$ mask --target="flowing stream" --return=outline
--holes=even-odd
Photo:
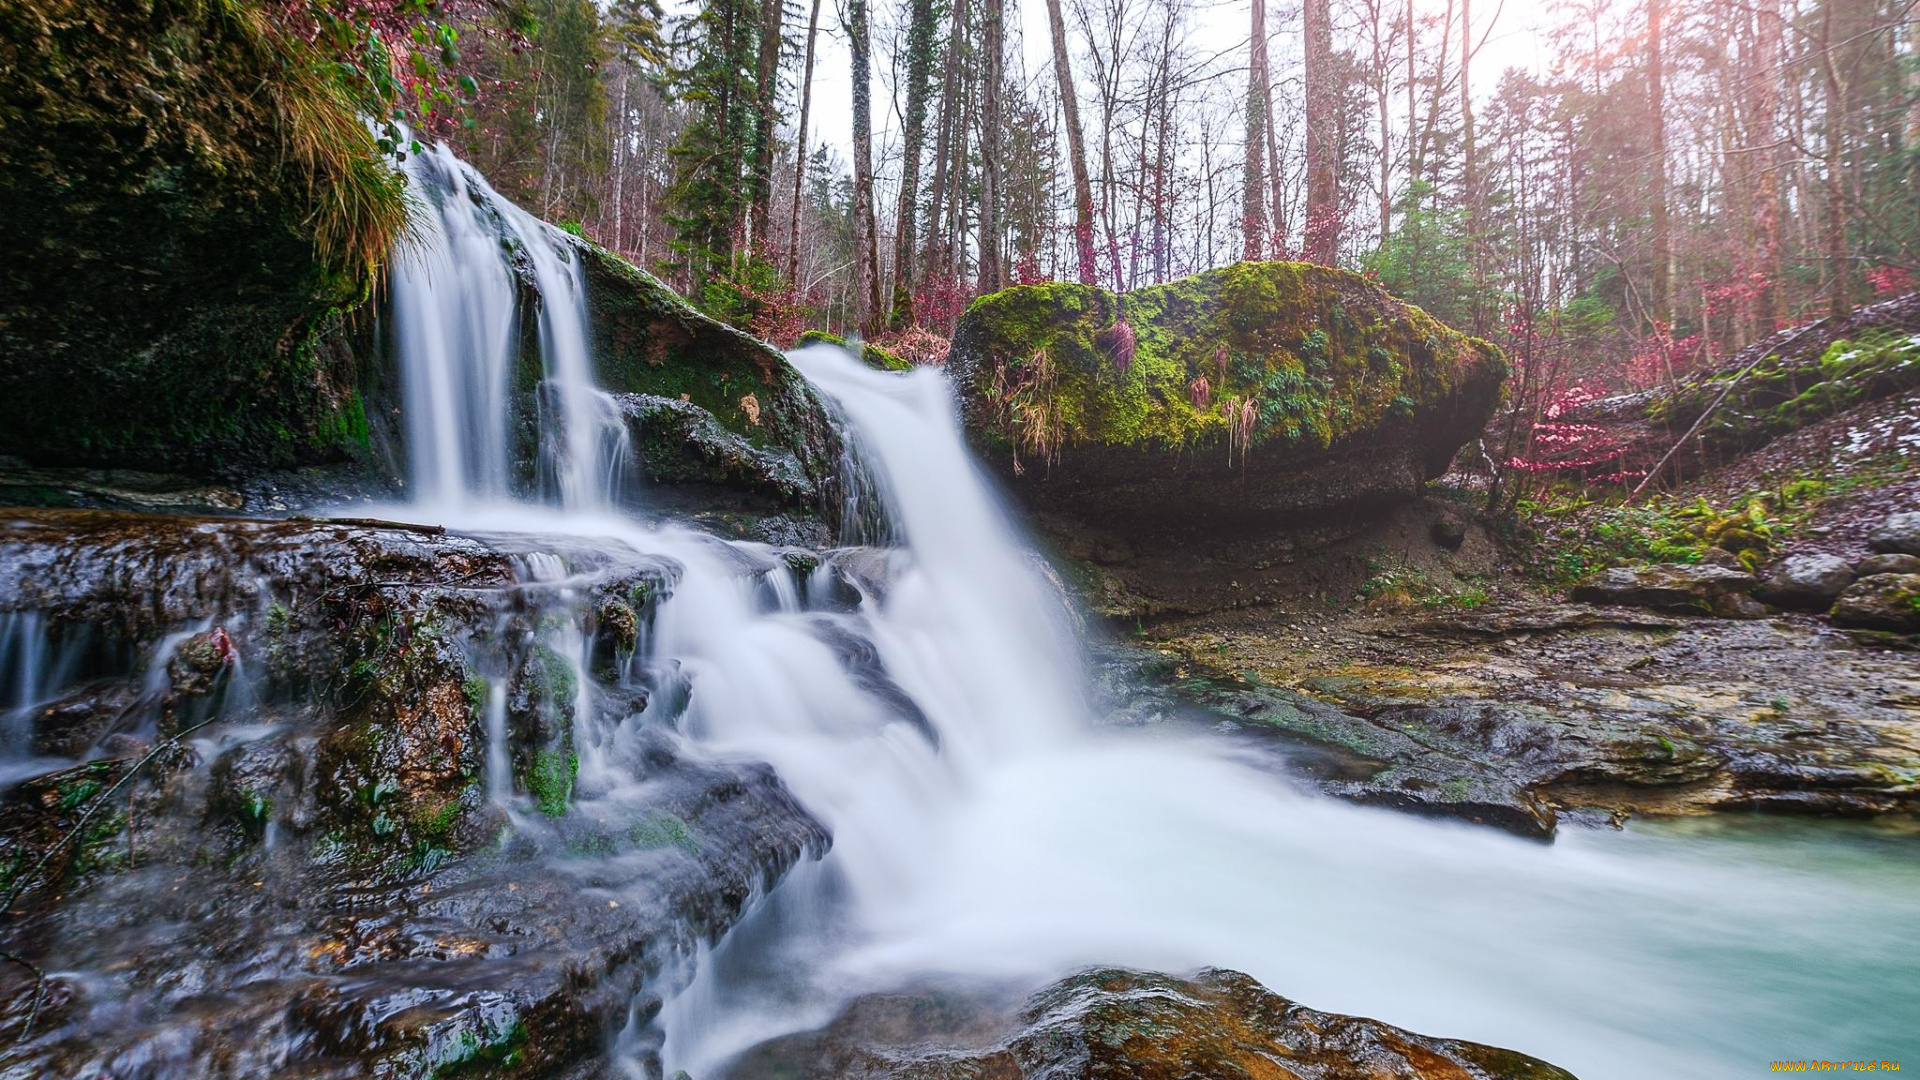
[[[582,700],[584,792],[619,790],[617,743],[630,724],[671,723],[707,754],[767,760],[834,836],[831,854],[795,870],[719,946],[692,959],[690,985],[622,1035],[616,1055],[663,1037],[666,1067],[706,1080],[755,1042],[824,1023],[855,994],[944,978],[1026,989],[1086,964],[1235,967],[1314,1007],[1368,1015],[1430,1033],[1491,1042],[1539,1055],[1586,1077],[1754,1075],[1775,1058],[1920,1059],[1920,839],[1899,829],[1729,821],[1565,832],[1555,845],[1313,797],[1203,735],[1103,732],[1091,708],[1073,620],[969,457],[942,373],[877,374],[831,347],[801,351],[790,359],[840,409],[875,474],[898,544],[863,559],[863,599],[855,612],[808,609],[805,587],[761,546],[642,526],[613,512],[622,442],[606,434],[590,379],[581,292],[545,228],[496,197],[468,198],[479,178],[445,154],[417,159],[441,209],[428,280],[396,280],[419,504],[447,523],[563,533],[678,561],[685,571],[648,648],[656,681],[669,665],[679,690],[626,717]],[[541,286],[546,376],[560,386],[561,480],[544,509],[502,507],[506,405],[494,394],[512,360],[498,276],[509,264],[468,236],[490,211],[524,251]]]
[[[593,382],[585,294],[575,249],[443,150],[413,156],[407,168],[430,210],[418,245],[391,279],[404,391],[412,502],[386,513],[481,532],[523,533],[554,550],[520,557],[522,581],[565,601],[578,550],[671,562],[680,574],[630,665],[610,689],[591,677],[578,613],[543,624],[543,647],[573,672],[578,804],[612,817],[634,784],[624,749],[646,725],[666,725],[701,755],[768,762],[834,839],[826,858],[797,866],[717,945],[686,958],[657,1017],[637,1012],[609,1050],[636,1077],[656,1047],[667,1068],[711,1080],[754,1043],[824,1023],[857,994],[944,981],[1021,993],[1085,965],[1122,964],[1181,973],[1207,964],[1240,969],[1307,1005],[1531,1052],[1588,1079],[1755,1076],[1773,1059],[1920,1059],[1920,839],[1911,827],[1719,819],[1606,831],[1568,827],[1550,847],[1476,827],[1360,808],[1302,792],[1263,763],[1195,729],[1105,730],[1090,699],[1075,619],[968,454],[944,374],[870,372],[842,351],[821,346],[790,357],[850,425],[897,541],[888,548],[836,551],[813,569],[766,545],[729,541],[628,516],[627,434]],[[23,717],[75,676],[30,616],[0,619],[0,744],[24,755]],[[505,751],[504,680],[489,674],[487,790],[525,831],[546,828],[515,785]],[[515,391],[531,340],[545,369],[534,443],[516,450]],[[516,455],[537,453],[535,498],[515,489]],[[830,575],[858,586],[858,605],[822,603]]]

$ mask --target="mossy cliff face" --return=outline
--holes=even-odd
[[[1499,398],[1507,367],[1497,348],[1456,332],[1352,273],[1304,264],[1265,262],[1239,264],[1120,296],[1092,287],[1062,283],[1017,287],[978,300],[961,320],[949,359],[973,439],[1024,499],[1044,513],[1138,538],[1222,530],[1259,530],[1295,523],[1302,513],[1385,505],[1411,497],[1481,430]]]
[[[368,430],[343,316],[370,288],[368,252],[383,250],[405,215],[401,192],[332,80],[267,25],[258,9],[216,0],[0,0],[0,244],[9,254],[0,276],[0,399],[8,402],[0,452],[43,463],[127,466],[207,474],[342,458],[364,448]]]
[[[836,528],[842,497],[842,441],[821,397],[771,345],[703,315],[654,277],[595,244],[574,240],[583,263],[596,378],[605,390],[620,395],[633,437],[636,463],[653,494],[679,509],[795,515]],[[641,493],[650,504],[663,501]]]

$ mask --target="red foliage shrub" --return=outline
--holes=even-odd
[[[1877,266],[1867,270],[1864,275],[1878,298],[1908,294],[1914,290],[1912,275],[1906,268],[1894,266]]]

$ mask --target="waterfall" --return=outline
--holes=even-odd
[[[689,558],[687,581],[662,613],[660,649],[693,673],[681,726],[708,752],[767,759],[835,837],[825,862],[796,869],[737,930],[696,960],[696,978],[659,1013],[667,1069],[715,1080],[733,1056],[764,1039],[825,1024],[853,996],[951,979],[1020,993],[1082,965],[1119,964],[1174,971],[1232,965],[1311,1005],[1534,1052],[1583,1076],[1726,1073],[1790,1028],[1810,1038],[1845,1016],[1806,1017],[1807,1000],[1845,1000],[1806,965],[1836,946],[1864,963],[1886,904],[1920,915],[1891,880],[1871,899],[1807,873],[1781,874],[1762,862],[1703,858],[1685,837],[1574,831],[1551,848],[1478,828],[1357,807],[1297,791],[1267,764],[1192,731],[1100,731],[1082,692],[1082,665],[1062,603],[1030,560],[967,451],[943,375],[874,373],[834,350],[812,348],[790,359],[845,412],[871,456],[901,546],[882,557],[850,552],[838,557],[865,594],[855,613],[758,614],[714,563]],[[1791,982],[1756,1008],[1735,1008],[1756,968]],[[1847,928],[1841,943],[1805,925],[1813,910]],[[868,649],[884,689],[849,661]]]
[[[1885,925],[1920,925],[1912,873],[1860,883],[1738,856],[1684,833],[1571,831],[1551,848],[1463,825],[1356,807],[1294,790],[1272,765],[1190,730],[1102,731],[1089,704],[1073,620],[969,456],[942,373],[877,374],[831,348],[798,352],[791,360],[842,411],[866,468],[849,470],[848,536],[888,546],[827,552],[816,569],[767,546],[644,524],[615,512],[624,434],[593,382],[581,264],[572,243],[497,196],[471,169],[440,148],[407,164],[429,211],[418,248],[393,277],[415,498],[407,513],[450,526],[518,532],[552,540],[557,553],[523,557],[518,576],[544,614],[538,645],[571,674],[576,811],[612,823],[641,806],[643,734],[667,732],[688,755],[767,762],[834,838],[826,858],[795,868],[717,945],[702,948],[640,998],[615,1046],[616,1063],[636,1077],[685,1068],[698,1080],[720,1080],[730,1059],[759,1041],[826,1023],[854,995],[952,978],[1022,991],[1085,964],[1126,964],[1171,971],[1230,965],[1314,1006],[1528,1051],[1587,1076],[1720,1075],[1873,1031],[1859,992],[1833,986],[1830,972],[1884,963]],[[635,655],[590,679],[580,601],[560,550],[675,567]],[[514,407],[526,281],[534,287],[545,386],[538,396],[538,502],[516,501]],[[487,680],[487,794],[505,806],[531,806],[510,775],[504,677]],[[538,839],[543,815],[514,812],[515,827]]]
[[[416,237],[395,259],[391,287],[404,400],[409,467],[415,503],[451,509],[473,502],[505,498],[513,489],[513,395],[521,361],[522,273],[536,295],[537,336],[548,393],[539,394],[539,474],[561,506],[583,510],[612,505],[629,451],[626,429],[593,381],[581,256],[550,227],[496,193],[481,176],[443,145],[409,157],[403,166],[419,202]]]

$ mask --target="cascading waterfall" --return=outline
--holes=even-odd
[[[1920,956],[1920,874],[1885,870],[1823,876],[1831,846],[1775,849],[1651,829],[1622,835],[1573,830],[1551,849],[1457,824],[1431,822],[1299,794],[1271,772],[1198,735],[1099,732],[1091,714],[1070,618],[971,463],[941,374],[875,374],[832,349],[795,354],[794,363],[842,408],[878,479],[895,546],[837,552],[804,579],[770,547],[645,526],[611,512],[624,437],[592,382],[583,292],[571,249],[441,148],[407,165],[433,210],[419,256],[394,277],[416,502],[402,512],[456,526],[535,533],[619,559],[663,559],[678,570],[644,645],[610,687],[590,681],[564,554],[524,561],[521,577],[552,612],[540,643],[572,671],[579,796],[601,818],[615,817],[634,782],[625,750],[646,727],[670,727],[700,754],[767,761],[834,836],[830,855],[792,871],[719,946],[687,959],[688,982],[652,1021],[636,1015],[615,1051],[634,1076],[648,1075],[649,1050],[705,1080],[755,1041],[822,1023],[853,995],[933,978],[985,979],[1025,988],[1087,963],[1121,963],[1178,971],[1208,964],[1237,967],[1313,1005],[1533,1052],[1590,1078],[1640,1074],[1726,1075],[1805,1046],[1861,1045],[1877,1032],[1862,1003],[1920,1013],[1920,995],[1893,973],[1851,983],[1831,971],[1889,955]],[[541,295],[543,506],[501,503],[512,490],[509,388],[517,352],[518,270]],[[489,747],[488,794],[517,801],[505,749]],[[829,574],[861,590],[853,610],[817,602]],[[488,738],[505,740],[504,679],[489,682]],[[1776,979],[1756,992],[1754,971]]]
[[[712,1080],[731,1056],[763,1039],[823,1024],[852,995],[946,977],[1028,988],[1080,966],[1112,962],[1175,971],[1231,965],[1316,1005],[1527,1050],[1592,1078],[1644,1074],[1728,1075],[1797,1040],[1885,1040],[1871,1016],[1920,1006],[1920,993],[1885,976],[1862,988],[1806,962],[1920,954],[1918,873],[1832,882],[1762,847],[1711,847],[1680,831],[1621,834],[1573,831],[1551,848],[1454,823],[1433,822],[1300,794],[1270,772],[1197,735],[1097,732],[1080,691],[1082,674],[1060,603],[1026,559],[969,458],[941,375],[882,376],[830,350],[808,350],[792,360],[845,410],[874,456],[901,542],[880,585],[853,615],[755,616],[711,577],[663,611],[662,651],[696,667],[684,726],[709,750],[768,759],[836,837],[825,863],[796,870],[742,926],[700,962],[692,985],[662,1010],[667,1067]],[[913,723],[817,652],[824,624],[864,639],[915,712]],[[1756,992],[1757,971],[1775,982]]]
[[[541,395],[541,474],[567,508],[588,509],[612,504],[629,450],[626,430],[592,380],[585,293],[577,254],[556,244],[554,230],[493,191],[484,179],[443,145],[409,157],[403,167],[422,204],[418,236],[394,262],[392,296],[406,409],[409,468],[415,503],[454,510],[472,500],[504,498],[512,489],[512,392],[519,356],[519,271],[526,272],[538,295],[538,337],[549,393]]]

